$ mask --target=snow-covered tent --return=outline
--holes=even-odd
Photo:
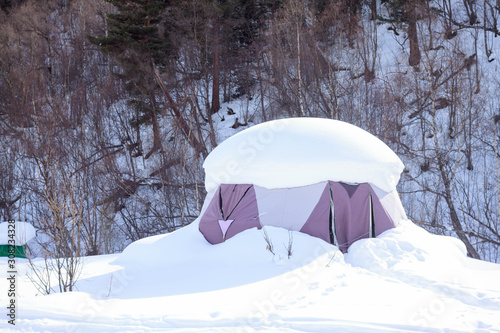
[[[374,237],[398,224],[400,220],[407,219],[396,189],[404,165],[391,149],[376,137],[357,127],[340,121],[315,118],[294,118],[272,121],[254,126],[235,135],[223,142],[208,156],[203,165],[206,173],[205,185],[208,193],[200,215],[199,229],[211,244],[220,243],[246,229],[268,225],[304,232],[336,245],[345,252],[352,243],[360,238]]]
[[[11,257],[26,258],[26,245],[32,238],[36,237],[36,232],[34,227],[29,223],[16,221],[0,222],[0,257]]]

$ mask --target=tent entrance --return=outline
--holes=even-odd
[[[330,204],[329,223],[330,243],[336,246],[340,246],[339,245],[336,233],[335,222],[335,207],[333,199],[333,194],[332,189],[330,184],[328,184],[329,191],[330,197]]]
[[[338,247],[341,251],[345,253],[351,244],[360,239],[373,237],[390,228],[394,227],[394,224],[386,212],[370,184],[366,183],[356,184],[349,184],[338,182],[329,181],[324,186],[324,191],[310,215],[300,231],[322,239]]]
[[[215,244],[223,242],[238,233],[244,230],[255,227],[259,228],[261,227],[258,215],[257,201],[256,200],[254,186],[249,184],[223,184],[218,188],[218,192],[212,199],[205,212],[201,218],[199,228],[205,237],[211,244]]]

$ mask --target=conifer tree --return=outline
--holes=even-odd
[[[98,45],[102,51],[109,54],[120,63],[122,70],[118,75],[122,78],[131,97],[128,104],[136,110],[136,118],[129,121],[137,128],[137,140],[138,154],[142,154],[140,135],[137,127],[147,123],[152,123],[154,134],[154,149],[158,148],[160,141],[154,92],[155,86],[150,83],[152,70],[156,64],[165,64],[165,54],[169,53],[169,41],[164,36],[160,36],[158,26],[161,22],[161,14],[167,5],[166,1],[152,0],[106,0],[116,7],[117,13],[108,13],[106,18],[108,29],[105,35],[96,37],[89,36],[89,40],[94,44]]]
[[[222,49],[221,56],[224,60],[225,71],[233,73],[235,86],[234,97],[238,97],[248,93],[254,81],[248,74],[245,68],[248,64],[255,60],[255,50],[252,46],[255,41],[259,38],[264,30],[266,20],[278,6],[281,1],[243,0],[220,0],[213,3],[216,9],[220,38],[217,39],[220,45],[213,45]],[[225,98],[226,101],[230,99],[231,92]]]
[[[142,57],[146,56],[157,65],[164,64],[165,60],[165,56],[171,54],[170,43],[167,36],[160,36],[158,27],[162,21],[161,13],[169,4],[164,0],[106,0],[115,6],[118,12],[107,14],[107,23],[110,28],[105,36],[94,37],[90,37],[91,41],[100,46],[103,51],[117,54],[121,60],[129,59],[138,56]]]
[[[166,97],[169,109],[177,124],[188,141],[199,154],[207,155],[206,147],[194,136],[193,132],[183,117],[170,94],[161,80],[157,68],[163,71],[167,70],[168,63],[175,55],[175,51],[168,34],[168,29],[163,29],[164,33],[160,33],[160,27],[164,28],[169,26],[164,14],[171,2],[167,0],[105,0],[116,7],[117,13],[107,13],[107,23],[109,28],[106,35],[95,37],[89,35],[89,40],[100,47],[103,51],[113,56],[121,65],[123,72],[119,74],[125,81],[127,89],[133,98],[129,104],[136,108],[138,117],[133,121],[136,126],[146,123],[151,122],[153,126],[154,136],[154,144],[153,148],[146,157],[156,150],[160,148],[161,142],[157,117],[157,107],[155,91],[159,86]]]

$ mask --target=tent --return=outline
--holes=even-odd
[[[207,196],[200,216],[199,229],[211,245],[221,243],[244,230],[269,225],[306,233],[338,246],[344,252],[358,239],[378,236],[383,232],[398,225],[406,216],[395,187],[404,166],[397,156],[381,141],[362,129],[339,121],[313,118],[296,118],[269,122],[252,127],[226,140],[209,155],[205,162]]]
[[[15,257],[20,258],[26,258],[26,243],[36,236],[36,232],[34,228],[30,223],[11,220],[8,221],[0,223],[0,257],[7,257],[11,258]]]

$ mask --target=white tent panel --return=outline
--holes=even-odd
[[[396,226],[398,226],[401,220],[407,220],[407,217],[398,194],[396,190],[394,190],[388,193],[377,187],[373,185],[371,185],[385,210],[390,217],[393,221]]]
[[[312,212],[325,188],[326,182],[321,182],[312,185],[297,187],[278,189],[268,189],[254,185],[255,189],[261,224],[280,227],[291,230],[300,230]]]

